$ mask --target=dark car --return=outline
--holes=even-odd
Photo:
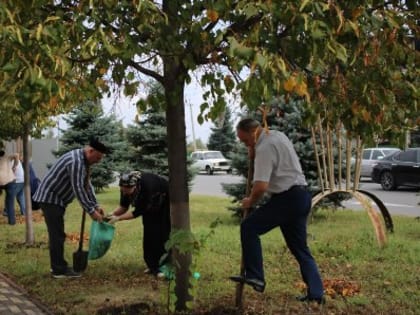
[[[404,151],[396,152],[383,158],[382,160],[377,161],[377,164],[373,167],[372,176],[372,180],[377,183],[380,183],[384,190],[393,190],[400,186],[420,187],[420,148],[412,148]]]

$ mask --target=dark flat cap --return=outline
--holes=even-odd
[[[90,146],[94,149],[104,154],[108,154],[112,153],[112,149],[111,148],[107,146],[96,138],[92,138],[89,143],[89,147]]]

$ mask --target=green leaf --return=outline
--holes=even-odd
[[[347,50],[346,49],[342,44],[336,43],[335,47],[336,49],[336,57],[344,63],[347,63],[348,58],[347,54]]]
[[[236,56],[241,57],[239,58],[247,59],[247,60],[251,58],[254,54],[254,52],[253,48],[250,48],[245,46],[239,45],[234,51]]]
[[[259,9],[256,6],[249,3],[248,3],[244,9],[244,12],[247,19],[248,19],[258,14],[259,13]]]
[[[255,57],[255,58],[257,65],[261,67],[261,68],[265,68],[267,64],[267,58],[260,53],[257,53]]]
[[[130,72],[126,75],[128,76],[126,77],[128,81],[131,81],[135,79],[135,75],[134,72]]]
[[[346,22],[353,30],[356,36],[358,37],[360,36],[360,32],[359,27],[357,24],[352,21],[348,20],[346,20]]]
[[[299,10],[301,13],[309,2],[311,0],[303,0],[301,5],[299,9]]]
[[[19,66],[13,63],[10,62],[8,63],[2,67],[2,70],[6,72],[11,72],[17,69],[18,67]]]
[[[311,30],[311,34],[314,39],[320,39],[325,38],[327,34],[325,34],[327,33],[319,28],[314,28]]]

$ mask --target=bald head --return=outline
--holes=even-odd
[[[237,125],[237,130],[241,130],[247,132],[255,131],[260,125],[260,124],[257,120],[250,118],[244,118],[246,119],[242,119]]]
[[[259,128],[261,128],[259,122],[254,119],[250,118],[245,118],[238,123],[236,128],[238,139],[248,147],[252,147],[255,145],[256,139],[256,134]]]

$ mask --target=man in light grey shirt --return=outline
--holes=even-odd
[[[241,222],[241,241],[245,272],[243,276],[231,276],[230,279],[236,282],[246,283],[259,292],[263,292],[265,288],[265,283],[262,252],[260,236],[279,226],[287,245],[299,264],[302,277],[307,286],[307,295],[298,297],[298,301],[307,302],[313,301],[320,304],[325,302],[322,281],[315,261],[307,245],[307,233],[306,228],[307,220],[311,207],[311,195],[306,188],[306,181],[297,155],[291,142],[284,133],[271,130],[266,133],[256,120],[248,118],[240,121],[237,126],[237,136],[249,149],[251,158],[255,158],[255,165],[252,189],[250,195],[242,200],[242,205],[244,209],[250,208],[258,202],[266,193],[270,194],[270,199]]]

